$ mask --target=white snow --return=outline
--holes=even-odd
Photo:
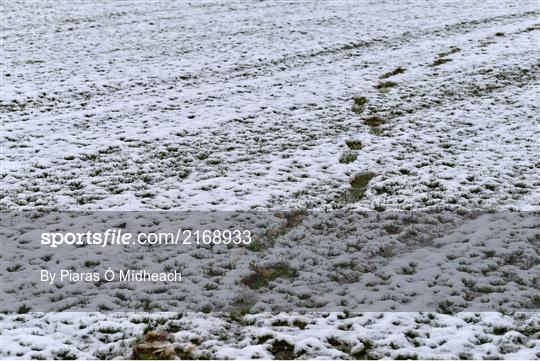
[[[443,208],[447,210],[539,211],[540,207],[539,22],[540,8],[537,1],[437,1],[337,1],[183,2],[14,1],[2,4],[2,53],[1,76],[2,151],[0,155],[3,211],[41,208],[64,210],[282,210],[300,208],[323,210],[433,211]],[[537,308],[508,315],[497,312],[463,312],[452,315],[425,312],[307,313],[254,314],[235,318],[217,314],[57,312],[1,315],[1,357],[8,359],[53,358],[129,358],[132,345],[147,329],[162,329],[175,335],[175,344],[197,357],[240,359],[286,357],[336,359],[360,357],[442,359],[538,359],[540,320]],[[460,244],[441,236],[430,246],[409,248],[395,242],[397,255],[378,267],[389,273],[415,260],[424,276],[443,264],[445,281],[462,280],[464,263],[473,272],[480,272],[475,256],[495,249],[494,263],[523,251],[528,261],[538,260],[538,242],[516,242],[513,235],[535,227],[521,224],[507,229],[478,229],[479,222],[470,222],[458,230],[472,241]],[[302,294],[324,279],[323,268],[311,262],[318,257],[333,265],[379,259],[371,255],[383,250],[378,242],[369,243],[357,254],[330,256],[341,248],[311,246],[311,258],[294,261],[292,244],[310,231],[298,226],[280,240],[271,256],[251,255],[264,263],[287,256],[295,267],[307,269],[300,283],[279,285]],[[485,285],[505,272],[523,276],[529,286],[509,285],[516,298],[538,290],[538,265],[524,270],[515,265],[497,263],[496,275],[486,275]],[[361,192],[351,189],[351,179],[368,171],[375,175]],[[428,288],[428,282],[415,275],[394,276],[388,287],[407,281]],[[352,112],[354,97],[367,98],[363,112]],[[386,122],[380,126],[366,125],[366,119],[375,115]],[[406,71],[381,80],[381,75],[400,67]],[[364,284],[381,280],[369,272],[361,279]],[[362,149],[348,149],[347,140],[361,141]],[[322,285],[329,298],[341,290]],[[454,289],[441,281],[441,292],[450,294]],[[247,271],[248,257],[234,275]],[[343,154],[353,154],[350,162],[339,162]],[[504,302],[489,294],[487,302]],[[2,256],[2,275],[8,263]],[[97,301],[110,302],[107,294]]]

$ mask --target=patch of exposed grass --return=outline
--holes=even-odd
[[[364,121],[364,124],[369,126],[372,127],[377,127],[382,125],[386,123],[385,119],[379,116],[369,116],[371,117],[364,118],[363,123]]]
[[[113,334],[118,333],[122,331],[122,329],[117,327],[103,327],[98,329],[98,332],[105,334]]]
[[[294,210],[286,212],[277,212],[275,217],[281,218],[286,220],[286,222],[278,227],[267,230],[264,235],[265,240],[269,242],[269,245],[273,244],[276,238],[285,234],[289,232],[293,228],[297,226],[307,217],[308,213],[304,210],[300,209],[301,210]]]
[[[398,360],[418,360],[418,356],[415,354],[398,354],[395,359]]]
[[[453,302],[449,300],[445,300],[438,303],[437,312],[439,313],[451,315],[454,314],[459,311],[459,307]]]
[[[24,304],[22,305],[17,309],[17,313],[20,314],[24,314],[28,313],[31,309],[32,308]]]
[[[377,175],[376,174],[372,172],[363,172],[365,173],[360,173],[356,175],[351,179],[350,184],[352,188],[364,188],[368,185],[372,178],[373,178]]]
[[[373,344],[368,340],[363,340],[361,341],[364,346],[364,347],[359,350],[352,353],[351,352],[351,356],[355,359],[359,360],[370,359],[376,359],[375,355],[372,355],[370,352],[371,349],[373,349]]]
[[[540,28],[540,24],[536,24],[528,27],[524,30],[521,32],[530,32],[535,30],[539,30]]]
[[[85,260],[84,266],[88,268],[92,268],[100,265],[100,262],[98,261],[91,260],[87,260],[86,262]]]
[[[273,342],[271,347],[269,351],[274,355],[275,359],[280,360],[290,360],[294,359],[294,345],[289,344],[287,341],[281,340],[277,340]]]
[[[5,269],[9,272],[17,272],[24,269],[24,266],[21,264],[16,264],[10,267],[8,267]]]
[[[330,345],[344,353],[350,353],[351,347],[347,342],[341,340],[334,336],[330,336],[332,337],[327,338],[327,341]]]
[[[387,233],[392,234],[398,234],[403,230],[398,225],[391,223],[383,226],[383,228]]]
[[[510,331],[510,329],[504,326],[495,326],[493,329],[493,334],[500,336],[505,334],[506,333]]]
[[[178,350],[174,349],[170,341],[172,341],[172,336],[166,332],[162,331],[159,332],[151,331],[145,334],[143,340],[136,342],[133,347],[132,359],[139,360],[165,360],[178,359],[180,355]],[[181,359],[193,359],[192,355],[183,353]]]
[[[380,91],[387,91],[391,88],[395,87],[399,84],[397,82],[389,81],[381,81],[374,87]]]
[[[443,64],[447,63],[452,61],[452,59],[444,58],[438,58],[433,62],[431,66],[433,67],[442,65]]]
[[[361,141],[355,140],[348,140],[345,142],[348,148],[352,150],[361,150],[363,147],[363,145]]]
[[[208,158],[209,156],[209,154],[205,152],[202,152],[198,154],[197,153],[196,158],[200,160],[204,160]]]
[[[291,279],[297,276],[298,272],[290,267],[284,263],[278,263],[271,266],[266,267],[262,267],[252,264],[250,268],[254,272],[247,276],[242,279],[242,283],[252,289],[258,289],[267,286],[269,282],[274,280],[278,278],[286,278]]]
[[[358,153],[349,151],[349,152],[344,153],[340,158],[339,161],[339,163],[344,164],[348,164],[353,162],[357,160],[357,154]]]
[[[405,72],[407,70],[399,65],[398,67],[391,71],[385,73],[380,76],[379,79],[384,79],[400,74]]]
[[[77,358],[77,356],[76,355],[71,353],[70,350],[64,349],[65,350],[61,350],[53,352],[54,356],[55,359],[60,360],[76,360]]]
[[[373,178],[377,175],[372,172],[365,172],[354,175],[350,181],[350,185],[351,187],[348,199],[353,202],[362,199],[367,189],[367,187],[372,178]]]
[[[384,129],[377,127],[373,127],[370,129],[370,133],[376,136],[384,136],[386,135],[384,131]]]
[[[299,319],[297,319],[293,321],[293,326],[297,327],[302,330],[306,329],[307,323]]]
[[[230,320],[239,323],[244,321],[244,316],[250,313],[253,306],[256,302],[252,296],[245,294],[240,294],[232,303],[233,308],[228,315]]]
[[[368,101],[366,97],[360,96],[359,97],[355,97],[353,98],[353,102],[352,111],[357,114],[359,114],[363,112]]]
[[[258,336],[257,339],[257,344],[263,344],[267,342],[267,341],[272,339],[274,337],[270,334],[264,334],[266,335]]]
[[[289,325],[288,321],[286,320],[275,320],[277,321],[273,321],[272,324],[273,327],[285,327]]]
[[[457,47],[453,46],[448,50],[449,51],[439,53],[438,56],[439,58],[443,58],[447,56],[461,51],[461,49]]]
[[[246,247],[249,250],[253,252],[260,252],[266,249],[264,243],[259,240],[255,240]]]

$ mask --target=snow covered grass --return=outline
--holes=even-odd
[[[436,210],[538,210],[540,204],[539,121],[538,2],[505,2],[360,2],[356,1],[306,2],[67,2],[15,1],[2,5],[2,152],[1,156],[2,209],[197,210],[344,209],[387,211]],[[36,313],[24,308],[17,314],[2,314],[2,358],[56,359],[130,357],[135,342],[152,330],[172,333],[175,354],[195,358],[501,358],[540,359],[538,301],[535,310],[527,313],[400,313],[250,314],[247,304],[231,315],[209,314]],[[459,262],[474,263],[478,252],[461,244],[443,243],[441,253],[429,253],[428,247],[412,250],[421,268],[439,259],[457,274]],[[262,287],[279,276],[295,274],[285,266],[272,271],[260,266],[245,278],[246,286]],[[414,277],[415,267],[398,262],[402,248],[380,247],[378,257],[391,260],[386,267],[402,266],[404,275]],[[501,238],[496,241],[508,245],[507,253],[485,247],[485,259],[510,260],[520,248]],[[293,218],[273,239],[286,235],[299,224]],[[268,245],[252,244],[250,251],[263,253]],[[533,261],[539,245],[531,242],[529,255]],[[391,223],[384,228],[389,235],[400,233]],[[469,284],[472,293],[478,292],[479,285]],[[348,277],[346,269],[335,277]]]
[[[248,359],[252,358],[279,359],[375,359],[382,358],[405,359],[419,359],[428,357],[432,359],[494,359],[502,357],[510,359],[538,359],[538,333],[540,318],[517,314],[512,317],[494,313],[462,313],[453,316],[434,313],[366,313],[353,315],[344,313],[252,315],[239,319],[232,319],[217,315],[164,313],[112,315],[97,313],[74,314],[70,313],[59,314],[46,314],[22,315],[9,318],[9,326],[4,329],[5,358],[38,359],[50,358],[63,359],[83,358],[87,359],[121,357],[131,357],[131,344],[139,342],[151,331],[164,331],[174,339],[169,347],[184,358],[207,359]],[[72,337],[76,329],[77,337]]]
[[[450,202],[470,208],[514,203],[538,181],[530,170],[538,150],[535,116],[537,112],[536,5],[523,3],[520,9],[494,2],[460,8],[448,3],[432,8],[420,2],[389,7],[364,6],[360,12],[352,3],[276,5],[262,4],[254,8],[235,3],[232,10],[219,6],[201,19],[201,8],[180,3],[168,5],[140,2],[130,10],[110,4],[95,12],[90,3],[80,3],[75,9],[19,3],[5,9],[5,19],[14,26],[6,29],[3,101],[5,155],[2,163],[7,195],[2,201],[5,207],[59,207],[105,209],[237,209],[281,207],[315,197],[318,206],[331,201],[331,196],[347,185],[348,176],[360,170],[381,174],[374,182],[396,183],[394,196],[367,196],[363,206],[385,203],[387,208],[417,207]],[[352,138],[364,142],[364,150],[340,163],[344,140]],[[265,17],[248,21],[251,25],[238,46],[233,25],[257,13]],[[440,179],[443,185],[437,195],[421,186],[427,178]],[[31,23],[32,44],[21,48],[21,28]],[[276,22],[294,22],[294,30],[284,27],[276,35]],[[489,174],[496,189],[485,189],[486,176],[480,174]],[[225,23],[222,12],[230,10],[234,17]],[[438,59],[453,60],[432,68],[431,64]],[[323,29],[328,45],[317,43]],[[120,20],[122,16],[138,25],[129,27]],[[405,15],[421,13],[423,21]],[[212,33],[205,28],[205,22],[213,22]],[[313,12],[316,7],[315,18],[299,16]],[[27,18],[17,16],[18,12],[32,14]],[[319,26],[316,19],[325,19],[325,26]],[[409,169],[409,175],[400,174],[399,169]],[[176,24],[186,27],[179,35]],[[171,11],[172,17],[160,18]]]

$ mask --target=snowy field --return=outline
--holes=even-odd
[[[37,312],[12,306],[18,297],[32,298],[31,289],[7,293],[17,272],[41,267],[40,255],[24,245],[2,244],[2,310],[17,310],[1,314],[1,357],[5,359],[146,358],[150,349],[162,358],[231,359],[235,358],[432,359],[540,359],[540,240],[537,213],[540,209],[540,104],[540,4],[535,1],[335,1],[174,1],[8,1],[2,3],[1,136],[2,211],[36,210],[175,211],[282,211],[296,209],[327,211],[335,222],[341,212],[370,211],[387,218],[391,211],[422,211],[429,215],[493,211],[493,217],[524,213],[532,222],[508,221],[511,216],[484,232],[475,221],[460,223],[453,234],[467,234],[467,242],[429,233],[405,243],[395,228],[385,223],[385,244],[373,237],[354,250],[319,247],[309,236],[309,219],[285,223],[271,248],[245,251],[233,272],[241,277],[260,264],[259,271],[285,258],[306,290],[336,283],[344,287],[326,289],[337,297],[348,297],[359,287],[372,287],[374,275],[384,272],[393,276],[378,286],[394,291],[405,277],[420,290],[437,267],[458,280],[473,267],[488,287],[501,287],[516,298],[510,299],[466,285],[483,306],[480,311],[456,312],[426,307],[425,312],[391,312],[387,308],[363,313],[339,310],[270,313],[255,308],[238,312]],[[272,277],[266,285],[294,292],[288,277]],[[305,242],[309,257],[301,260],[294,251],[294,241]],[[440,288],[447,297],[459,296],[459,288],[445,283]],[[7,254],[26,259],[15,268]],[[340,270],[336,281],[327,270],[337,265]],[[194,288],[188,289],[195,302],[199,295]],[[200,298],[218,296],[209,289]],[[361,275],[352,282],[342,280],[352,275]],[[321,265],[309,262],[323,257]]]

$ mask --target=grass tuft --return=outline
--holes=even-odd
[[[405,72],[406,70],[406,69],[400,66],[399,66],[393,70],[383,74],[378,78],[380,79],[384,79],[400,74]]]
[[[344,153],[340,158],[339,161],[339,163],[344,164],[349,164],[357,160],[357,154],[358,153],[349,151],[349,152]]]
[[[447,63],[451,61],[452,61],[452,59],[444,58],[438,58],[433,62],[431,66],[433,67],[442,65],[443,64]]]
[[[355,97],[353,98],[353,102],[352,111],[357,114],[359,114],[363,112],[368,101],[366,97],[360,96],[359,97]]]
[[[369,116],[371,117],[364,118],[364,124],[369,126],[372,127],[377,127],[382,125],[386,123],[385,119],[379,116]]]
[[[448,51],[440,53],[438,55],[439,58],[443,58],[447,56],[461,51],[461,49],[457,47],[453,46],[448,50]]]
[[[364,195],[367,190],[367,187],[372,178],[373,178],[377,175],[372,172],[365,172],[354,175],[350,181],[350,185],[351,187],[348,196],[346,197],[349,202],[354,202],[362,199]]]
[[[389,81],[381,81],[374,87],[380,91],[387,91],[391,88],[395,87],[399,84],[397,82]]]
[[[247,276],[242,279],[242,283],[252,289],[258,289],[267,286],[269,282],[270,282],[278,278],[286,278],[291,279],[297,276],[298,272],[290,267],[284,263],[278,263],[271,266],[266,267],[262,267],[252,264],[250,269],[254,272]]]
[[[363,145],[361,141],[355,140],[347,140],[345,143],[350,150],[361,150],[363,147]]]

